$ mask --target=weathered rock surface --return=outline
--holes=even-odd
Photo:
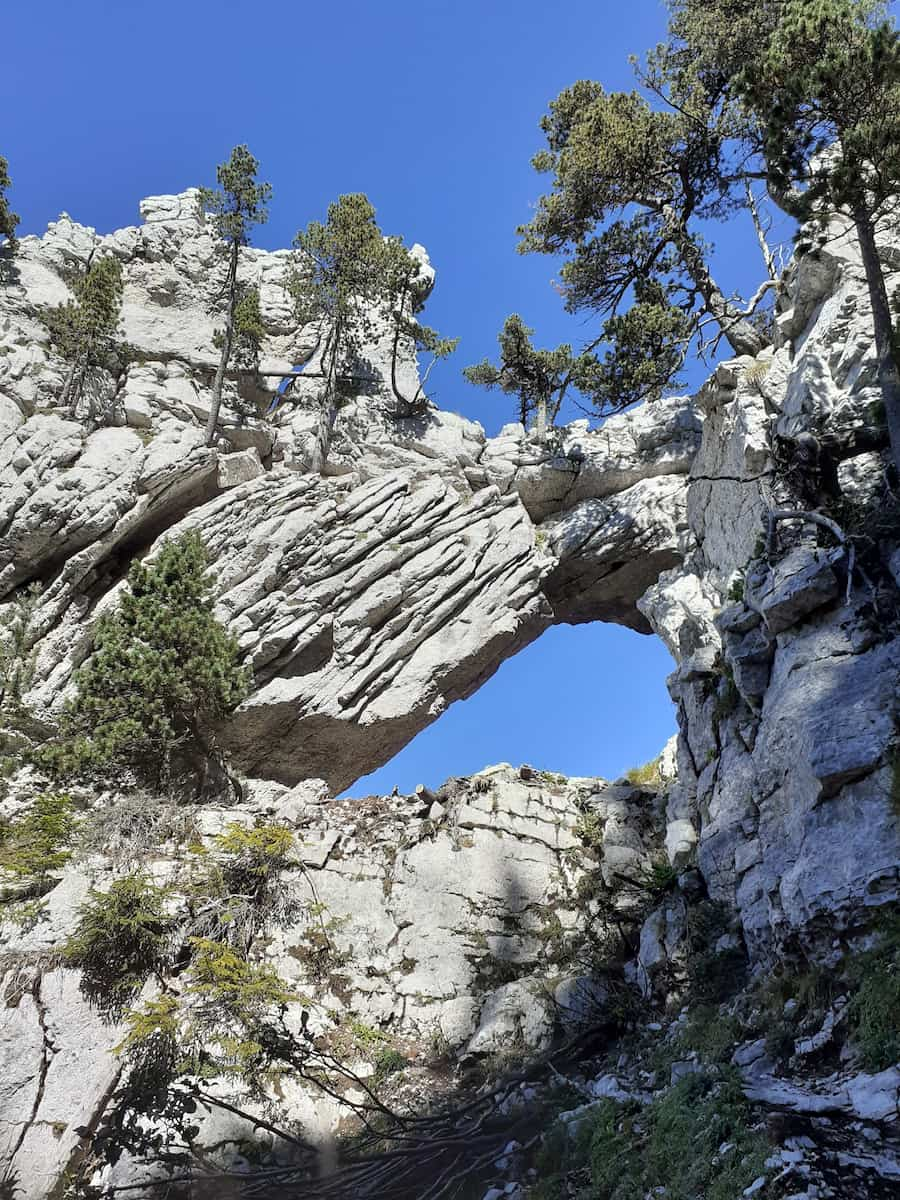
[[[13,282],[0,293],[0,600],[39,580],[36,676],[27,700],[49,726],[90,648],[93,621],[114,602],[130,561],[185,528],[200,530],[216,562],[216,612],[236,635],[256,678],[252,693],[221,735],[249,782],[243,807],[198,814],[203,836],[261,814],[297,827],[303,841],[295,892],[327,913],[333,959],[324,975],[312,973],[308,921],[278,929],[267,952],[283,977],[316,992],[318,1035],[341,1013],[421,1039],[436,1033],[460,1055],[474,1057],[517,1045],[535,1050],[607,1002],[587,952],[635,924],[629,976],[649,997],[685,954],[685,897],[706,892],[734,917],[721,951],[747,949],[757,966],[797,948],[834,961],[880,906],[900,898],[900,838],[895,803],[900,640],[890,613],[897,591],[884,573],[885,604],[858,573],[847,596],[848,558],[816,530],[796,525],[770,563],[759,552],[767,509],[785,504],[773,439],[824,429],[846,445],[839,478],[856,505],[878,497],[883,461],[878,452],[853,453],[855,437],[877,441],[879,415],[869,307],[853,240],[840,236],[791,265],[783,282],[773,349],[721,365],[696,398],[665,399],[610,419],[597,431],[578,421],[542,443],[516,424],[487,439],[480,425],[435,409],[405,420],[394,416],[389,326],[378,325],[361,394],[340,409],[326,472],[309,473],[320,352],[313,331],[296,327],[285,284],[289,252],[245,251],[240,274],[259,286],[266,337],[259,371],[227,379],[221,440],[206,448],[220,259],[191,192],[144,201],[141,226],[102,237],[62,216],[42,239],[24,238]],[[328,798],[383,762],[553,622],[614,621],[661,636],[676,661],[669,685],[678,716],[677,778],[668,785],[665,816],[655,791],[495,768],[425,796],[333,802]],[[88,884],[110,879],[108,863],[70,869],[48,898],[47,919],[26,932],[3,925],[7,995],[0,1137],[34,1200],[47,1193],[102,1107],[115,1074],[114,1035],[81,1000],[76,976],[47,962],[66,935]],[[40,309],[70,296],[64,273],[98,253],[115,253],[124,267],[123,333],[141,354],[119,377],[105,379],[106,424],[58,408],[64,367],[52,351]],[[891,1120],[896,1078],[845,1073],[820,1103],[863,1121]],[[800,1112],[798,1092],[750,1057],[762,1101]],[[676,890],[650,906],[646,888],[664,853],[681,874]],[[327,1131],[336,1121],[300,1089],[288,1105],[297,1120]],[[402,344],[395,378],[406,397],[419,386],[413,354]]]
[[[646,898],[640,883],[659,855],[660,801],[656,793],[594,779],[567,779],[503,764],[466,779],[451,779],[430,802],[406,795],[331,802],[322,784],[254,785],[243,807],[198,809],[196,825],[207,840],[236,820],[279,819],[297,831],[300,867],[292,876],[291,893],[302,915],[273,934],[266,955],[283,981],[303,998],[290,1006],[286,1021],[299,1027],[304,1011],[317,1038],[335,1036],[346,1023],[362,1022],[426,1053],[435,1036],[460,1055],[524,1054],[545,1048],[558,1029],[603,1019],[604,988],[590,973],[597,945],[615,944]],[[0,924],[6,962],[0,1023],[0,1160],[13,1162],[25,1200],[42,1199],[83,1141],[77,1131],[97,1123],[122,1064],[112,1051],[123,1031],[102,1018],[80,994],[78,971],[42,968],[43,957],[73,932],[88,886],[108,886],[113,864],[96,855],[68,872],[46,899],[47,909],[33,928],[22,930],[11,916]],[[324,1133],[341,1119],[340,1107],[321,1112],[321,1097],[314,1088],[299,1086],[282,1094],[281,1116],[314,1124],[314,1111]],[[175,877],[176,859],[158,856],[146,865],[159,882]],[[222,1136],[221,1113],[209,1116],[200,1141],[212,1148]],[[619,884],[603,884],[625,866],[634,882],[626,905]],[[580,837],[586,813],[595,815],[590,847]],[[237,1120],[233,1141],[250,1132]]]
[[[219,583],[218,614],[230,623],[255,670],[258,687],[225,736],[243,769],[286,782],[321,776],[337,791],[384,762],[454,701],[467,695],[553,621],[615,620],[650,631],[634,602],[661,571],[679,563],[686,549],[685,479],[700,438],[701,421],[689,400],[674,399],[612,419],[598,432],[576,423],[554,446],[542,446],[515,425],[489,441],[478,424],[433,409],[415,419],[392,417],[390,329],[377,316],[367,392],[341,408],[325,477],[308,475],[304,466],[316,417],[316,356],[309,332],[292,324],[284,282],[290,254],[246,250],[241,275],[259,286],[266,336],[259,374],[233,373],[226,395],[223,436],[213,450],[203,440],[215,355],[215,284],[220,268],[213,241],[197,214],[195,192],[145,202],[143,226],[104,237],[61,218],[43,239],[23,238],[17,285],[0,294],[0,315],[7,352],[0,361],[0,595],[34,579],[46,584],[37,626],[43,633],[32,703],[53,714],[72,672],[90,648],[90,623],[121,579],[123,563],[185,527],[198,528],[212,549]],[[98,428],[53,408],[64,376],[40,321],[41,307],[69,294],[58,270],[93,253],[116,253],[124,269],[123,333],[142,353],[120,379],[107,381],[114,428]],[[409,396],[417,387],[415,361],[404,344],[397,365],[398,388]],[[241,417],[233,406],[254,397],[265,419]],[[292,388],[279,404],[275,386],[289,376]]]

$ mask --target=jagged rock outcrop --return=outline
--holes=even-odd
[[[800,950],[830,964],[867,931],[874,911],[900,897],[900,829],[896,804],[899,528],[883,527],[868,547],[879,572],[851,573],[847,549],[799,522],[777,532],[778,548],[763,556],[768,510],[798,504],[777,441],[824,430],[841,451],[837,475],[857,516],[884,496],[878,398],[865,286],[853,241],[838,235],[788,268],[780,296],[774,345],[757,357],[723,363],[696,397],[665,399],[610,419],[597,431],[578,421],[541,442],[516,424],[487,439],[478,424],[436,409],[398,418],[394,386],[409,399],[419,385],[409,345],[395,345],[382,314],[358,396],[340,409],[326,472],[306,469],[316,413],[316,331],[296,327],[285,285],[288,252],[244,252],[241,274],[259,285],[267,337],[258,373],[235,372],[227,383],[221,440],[203,445],[215,353],[217,251],[189,193],[144,201],[142,226],[102,237],[62,217],[42,239],[25,238],[0,301],[0,599],[38,580],[36,676],[27,701],[50,729],[78,664],[90,653],[94,620],[114,602],[130,561],[186,527],[200,530],[216,562],[216,608],[254,669],[254,689],[220,736],[247,779],[242,806],[197,815],[203,837],[260,814],[293,826],[304,841],[296,896],[312,884],[328,916],[333,969],[311,981],[303,920],[279,929],[267,954],[286,980],[315,987],[319,1004],[420,1041],[435,1030],[462,1057],[491,1053],[512,1039],[540,1048],[571,1012],[603,1010],[605,981],[578,956],[628,926],[628,978],[651,1001],[682,985],[690,898],[712,898],[730,917],[714,948],[764,966]],[[669,685],[678,716],[677,779],[662,793],[592,780],[561,780],[498,768],[428,795],[333,802],[330,797],[382,763],[552,623],[610,620],[662,637],[676,661]],[[116,1040],[78,996],[76,976],[52,960],[92,879],[102,885],[112,870],[102,859],[66,869],[33,930],[4,929],[8,1036],[3,1138],[34,1198],[63,1169],[102,1110],[117,1069],[108,1052]],[[115,253],[124,267],[123,333],[140,354],[106,387],[106,425],[57,408],[64,373],[50,346],[40,307],[67,299],[66,272],[98,253]],[[299,1090],[286,1106],[291,1118],[328,1131],[340,1115]],[[662,891],[680,885],[653,908],[649,885],[664,849],[675,871],[662,875]],[[65,1024],[94,1048],[89,1054],[60,1030]],[[239,1124],[216,1139],[237,1144],[246,1131]],[[29,779],[8,803],[28,798]]]
[[[867,449],[853,455],[859,433],[871,438],[877,397],[867,297],[855,245],[838,237],[824,250],[800,258],[788,272],[775,350],[756,359],[722,365],[697,398],[704,415],[704,437],[691,471],[686,508],[695,546],[681,566],[663,575],[638,603],[680,662],[669,686],[679,713],[679,782],[669,802],[669,853],[695,857],[713,895],[738,909],[752,953],[764,956],[781,944],[824,945],[866,923],[868,910],[900,895],[900,845],[893,779],[893,748],[897,735],[898,648],[892,620],[873,613],[873,582],[857,573],[847,601],[847,554],[809,532],[768,570],[759,557],[767,510],[776,504],[782,484],[772,453],[773,439],[815,430],[847,446],[841,472],[850,479],[858,465],[881,496],[885,462]],[[726,594],[736,583],[744,601],[728,606]]]
[[[390,378],[408,395],[418,386],[408,345],[393,365],[386,321],[370,352],[365,392],[341,409],[326,476],[308,475],[303,464],[316,417],[314,333],[292,326],[284,280],[289,254],[247,251],[243,273],[259,285],[267,337],[258,374],[236,373],[225,400],[254,396],[270,407],[280,377],[292,389],[269,420],[243,418],[226,405],[222,440],[211,450],[202,440],[213,368],[215,252],[190,193],[143,203],[144,226],[102,238],[62,218],[43,239],[23,238],[16,283],[0,295],[6,354],[0,362],[0,590],[38,579],[46,584],[36,623],[43,634],[32,701],[38,709],[57,710],[73,669],[89,650],[91,620],[110,600],[130,558],[184,526],[200,529],[216,560],[220,614],[237,632],[259,685],[226,734],[237,761],[246,771],[288,782],[322,776],[337,791],[384,762],[454,701],[469,694],[506,659],[555,621],[615,620],[649,631],[634,602],[659,573],[679,562],[685,548],[685,475],[699,443],[700,421],[689,401],[671,400],[612,420],[598,433],[576,423],[551,451],[513,425],[491,440],[477,424],[438,410],[397,420]],[[106,251],[121,257],[125,280],[122,330],[141,355],[109,386],[112,428],[94,428],[54,409],[63,376],[40,321],[41,307],[68,295],[60,269]],[[292,363],[307,361],[302,375],[292,375]]]
[[[286,1022],[328,1044],[359,1022],[401,1041],[413,1063],[426,1060],[434,1040],[465,1057],[545,1049],[556,1032],[604,1019],[606,992],[593,970],[596,945],[621,948],[623,930],[636,927],[649,902],[647,881],[661,851],[662,810],[658,791],[586,778],[572,779],[502,764],[469,778],[451,780],[436,792],[333,802],[322,783],[309,781],[291,790],[276,784],[256,784],[239,808],[199,807],[192,811],[199,845],[233,824],[275,819],[297,832],[299,851],[289,895],[301,914],[270,938],[266,957],[299,998],[288,1010]],[[122,1040],[123,1028],[103,1018],[80,992],[78,971],[46,965],[74,928],[89,886],[108,887],[117,863],[96,852],[65,873],[40,920],[21,929],[13,916],[2,921],[5,1008],[0,1023],[0,1162],[11,1162],[24,1200],[42,1199],[80,1146],[84,1130],[96,1127],[123,1065],[112,1049]],[[325,1135],[343,1115],[314,1086],[285,1084],[281,1109],[284,1119],[301,1119]],[[254,1132],[245,1120],[209,1113],[202,1124],[198,1144],[227,1153]],[[173,843],[147,855],[144,866],[156,881],[178,883],[184,847]],[[371,1047],[349,1045],[350,1068],[366,1075]],[[135,1170],[127,1159],[107,1183]]]

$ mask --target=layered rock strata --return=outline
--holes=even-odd
[[[241,276],[259,285],[267,337],[258,371],[229,378],[221,439],[209,448],[202,438],[215,362],[217,250],[190,193],[144,201],[142,226],[102,237],[62,217],[42,239],[25,238],[0,293],[0,591],[8,604],[27,583],[41,582],[32,711],[49,730],[91,645],[94,620],[114,603],[129,563],[187,527],[201,531],[216,564],[216,608],[254,669],[254,689],[221,736],[246,779],[244,806],[200,815],[203,836],[258,815],[294,825],[304,845],[297,896],[313,877],[340,953],[353,961],[316,998],[328,1007],[419,1040],[435,1028],[461,1056],[488,1053],[512,1035],[538,1048],[558,1031],[564,1012],[585,1005],[579,949],[604,943],[610,922],[634,925],[628,976],[647,999],[661,998],[684,966],[686,888],[717,901],[732,918],[722,946],[764,966],[799,950],[832,964],[866,932],[874,912],[899,898],[900,840],[896,807],[898,530],[882,530],[865,572],[854,571],[846,549],[802,521],[777,531],[779,550],[763,556],[769,510],[799,504],[777,456],[778,439],[827,432],[839,449],[845,512],[870,513],[886,497],[871,323],[857,250],[846,236],[796,260],[782,282],[774,345],[756,358],[723,362],[696,397],[665,399],[610,419],[597,431],[578,421],[541,442],[516,424],[487,439],[480,425],[439,410],[398,418],[398,396],[413,396],[419,383],[408,345],[397,360],[383,314],[360,394],[340,409],[326,472],[306,470],[316,416],[317,333],[296,326],[285,286],[288,252],[246,251]],[[437,796],[329,800],[380,764],[554,622],[613,621],[662,637],[675,659],[669,686],[678,717],[678,772],[665,797],[595,781],[523,777],[507,768],[451,784]],[[47,898],[47,917],[26,934],[7,926],[5,1152],[36,1197],[47,1194],[101,1112],[116,1075],[115,1031],[101,1028],[55,957],[89,885],[112,878],[103,859],[68,868]],[[41,308],[68,298],[67,273],[100,252],[118,256],[124,273],[123,333],[140,354],[105,386],[106,424],[58,409],[64,367],[52,351]],[[269,952],[284,977],[303,984],[305,923],[280,929]],[[662,849],[685,883],[638,926]],[[25,776],[5,806],[22,805],[41,782]],[[296,1096],[289,1117],[314,1122],[309,1097]],[[592,980],[591,1003],[603,1005],[602,981]]]

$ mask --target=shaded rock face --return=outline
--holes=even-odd
[[[398,1035],[423,1058],[435,1040],[464,1058],[542,1050],[556,1034],[604,1017],[606,994],[601,980],[589,977],[597,944],[619,945],[624,930],[636,930],[650,899],[643,883],[661,852],[662,799],[658,792],[592,778],[571,779],[501,764],[470,778],[452,779],[437,792],[332,802],[323,784],[309,781],[291,790],[276,784],[252,784],[241,808],[199,807],[194,816],[204,844],[233,822],[280,821],[296,831],[299,863],[290,880],[290,897],[301,915],[270,937],[266,958],[299,999],[287,1007],[286,1023],[326,1043],[353,1022]],[[103,1020],[81,995],[77,971],[45,967],[45,958],[73,932],[88,886],[107,887],[115,865],[97,854],[64,877],[47,899],[47,917],[30,930],[0,921],[4,951],[0,1021],[0,1163],[12,1162],[25,1200],[44,1198],[82,1143],[78,1131],[96,1126],[123,1065],[113,1051],[124,1030]],[[280,1093],[280,1118],[327,1131],[342,1115],[310,1084]],[[253,1136],[253,1128],[238,1119],[223,1134],[222,1115],[202,1115],[198,1145],[213,1151]],[[171,847],[150,855],[145,867],[159,883],[176,879],[177,861]],[[134,1182],[134,1167],[126,1161],[108,1182]],[[362,1072],[367,1048],[343,1049]],[[593,832],[588,846],[581,832],[588,818]]]

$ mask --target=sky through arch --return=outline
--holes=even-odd
[[[420,783],[435,788],[451,775],[466,775],[500,761],[571,775],[597,775],[611,779],[655,757],[675,730],[675,714],[664,681],[675,665],[662,640],[616,625],[597,623],[553,626],[499,668],[496,674],[467,700],[457,702],[385,765],[352,785],[344,795],[388,794],[395,787],[408,794]]]

